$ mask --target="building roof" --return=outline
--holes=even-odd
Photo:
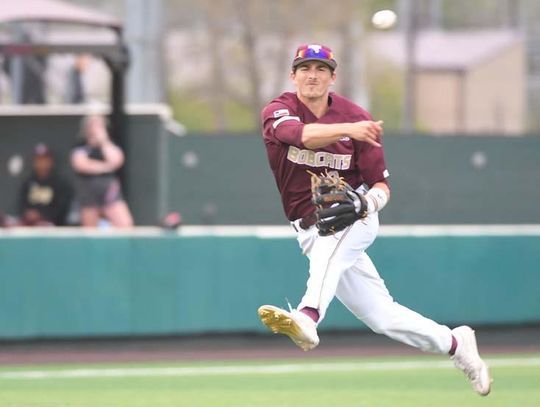
[[[523,42],[523,38],[518,32],[506,30],[498,30],[496,31],[461,31],[457,32],[441,31],[422,31],[418,33],[416,44],[416,66],[421,69],[438,70],[464,70],[495,56],[510,46]],[[378,33],[369,38],[369,47],[374,52],[402,66],[405,62],[405,40],[402,33]]]
[[[72,4],[57,0],[17,0],[9,1],[5,0],[0,2],[0,23],[31,21],[38,21],[68,23],[115,28],[120,28],[121,24],[120,20],[88,8]]]

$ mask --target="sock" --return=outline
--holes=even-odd
[[[319,318],[319,313],[317,309],[309,307],[305,307],[300,310],[300,311],[310,317],[314,322],[318,322]]]
[[[452,334],[452,342],[451,347],[449,353],[449,355],[453,356],[455,354],[458,344],[456,339]]]

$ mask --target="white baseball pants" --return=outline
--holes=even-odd
[[[335,296],[359,319],[375,332],[425,351],[447,354],[451,346],[451,330],[447,326],[441,325],[395,302],[386,287],[384,281],[379,275],[373,263],[365,251],[375,240],[379,228],[378,214],[374,213],[364,220],[355,222],[352,226],[332,236],[322,237],[318,235],[316,227],[312,226],[307,231],[295,226],[298,231],[297,239],[304,254],[309,258],[310,266],[306,292],[297,309],[308,307],[318,309],[321,322],[330,303]],[[294,224],[298,227],[298,220]]]

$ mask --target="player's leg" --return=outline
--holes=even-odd
[[[258,308],[259,318],[272,332],[286,335],[305,351],[313,349],[319,344],[319,340],[316,327],[316,322],[311,318],[297,309],[292,309],[289,304],[289,311],[272,305],[264,305]],[[299,230],[297,237],[298,241],[303,253],[309,257],[315,243],[318,239],[317,229],[314,226],[306,230]]]
[[[452,353],[455,365],[466,374],[474,389],[481,395],[490,394],[491,380],[487,365],[483,362],[478,353],[474,332],[471,328],[464,326],[451,330],[447,326],[439,324],[395,302],[391,296],[368,255],[363,253],[353,267],[343,273],[336,291],[336,296],[349,310],[375,332],[385,335],[393,339],[418,348],[422,350],[444,354]]]
[[[439,324],[395,302],[389,292],[383,280],[379,275],[369,256],[364,252],[359,257],[353,267],[343,273],[339,282],[336,292],[337,298],[358,318],[374,331],[427,352],[448,353],[451,347],[452,339],[450,328]]]
[[[351,268],[356,262],[358,258],[371,244],[375,240],[378,228],[378,218],[375,213],[363,221],[359,221],[343,231],[332,236],[324,237],[318,236],[315,230],[315,240],[307,254],[310,261],[309,276],[306,291],[298,307],[300,309],[306,307],[317,309],[320,315],[319,322],[324,318],[327,309],[334,297],[343,272]]]
[[[334,297],[341,273],[351,267],[355,262],[359,254],[369,246],[375,238],[378,225],[377,215],[373,215],[363,222],[357,222],[352,226],[344,231],[328,237],[319,236],[315,227],[298,233],[298,241],[303,252],[311,260],[306,292],[298,308],[289,311],[269,305],[265,305],[259,308],[258,312],[263,323],[269,327],[273,332],[288,335],[294,342],[305,350],[313,349],[320,342],[316,330],[317,325],[324,317],[328,306]]]

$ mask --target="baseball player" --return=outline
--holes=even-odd
[[[263,323],[274,332],[288,335],[301,349],[310,350],[320,344],[316,326],[324,319],[327,308],[335,296],[358,318],[374,331],[425,351],[450,355],[456,366],[464,372],[476,392],[485,396],[490,392],[491,380],[487,365],[479,356],[474,332],[470,327],[462,326],[452,329],[426,318],[394,301],[366,251],[375,239],[378,231],[378,212],[384,208],[391,196],[382,143],[383,122],[373,120],[369,113],[355,104],[330,90],[336,79],[337,63],[330,48],[319,44],[311,44],[298,47],[293,61],[290,77],[296,89],[295,93],[286,92],[270,102],[262,111],[263,136],[271,169],[275,177],[286,215],[296,232],[301,251],[309,258],[309,275],[306,292],[297,308],[288,310],[269,305],[260,306],[258,313]],[[323,219],[313,202],[310,172],[317,174],[331,174],[350,186],[347,196],[351,197],[351,204]],[[339,222],[348,224],[339,228],[326,228],[327,222]]]

